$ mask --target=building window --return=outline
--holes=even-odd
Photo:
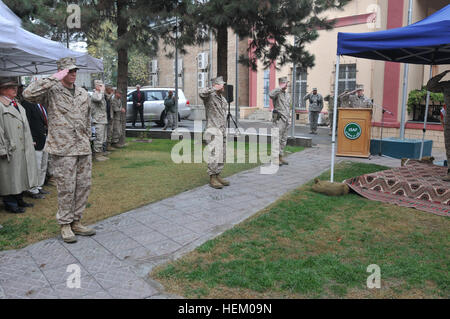
[[[265,69],[267,70],[264,70],[264,107],[269,107],[270,105],[269,90],[270,92],[270,69]]]
[[[430,101],[428,112],[427,122],[432,123],[440,123],[440,115],[443,105],[439,104],[432,104]],[[412,108],[412,114],[413,116],[412,121],[415,122],[424,122],[425,118],[425,113],[426,105],[422,104],[418,105],[414,105]]]
[[[296,72],[296,77],[295,94],[296,100],[295,107],[304,110],[306,110],[306,103],[303,102],[303,98],[307,93],[307,71],[303,69],[297,67]]]
[[[339,70],[339,77],[338,90],[338,94],[340,94],[345,91],[352,91],[356,89],[356,64],[341,64]]]

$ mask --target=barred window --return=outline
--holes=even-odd
[[[346,90],[348,91],[352,91],[356,89],[356,64],[341,64],[339,70],[338,95],[339,94],[340,94]]]
[[[295,108],[306,110],[306,103],[304,103],[303,99],[304,97],[307,93],[307,73],[306,69],[296,68],[296,76],[295,95],[296,99]]]

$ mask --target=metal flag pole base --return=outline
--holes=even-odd
[[[231,113],[231,103],[228,103],[228,107],[227,122],[227,127],[229,131],[230,127],[231,121],[233,122],[236,130],[236,135],[240,135],[241,133],[237,124],[237,123],[233,117]]]

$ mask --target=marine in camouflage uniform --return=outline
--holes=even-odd
[[[112,109],[112,105],[111,104],[114,93],[112,86],[110,84],[106,84],[105,87],[105,92],[104,94],[106,102],[107,108],[107,118],[108,122],[107,127],[107,141],[106,150],[109,151],[115,150],[116,149],[111,146],[112,143],[113,133],[114,113]]]
[[[110,158],[105,157],[104,149],[104,145],[107,141],[107,127],[108,123],[107,112],[107,105],[104,91],[103,82],[99,80],[94,81],[95,86],[95,90],[91,97],[91,108],[93,123],[95,127],[96,135],[96,139],[94,142],[94,151],[96,156],[96,160],[102,161],[106,160]]]
[[[450,158],[450,107],[449,109],[450,103],[450,81],[446,81],[440,82],[440,81],[446,74],[450,72],[449,70],[437,75],[428,81],[427,86],[427,90],[434,93],[444,93],[444,101],[447,108],[444,119],[444,135],[445,147],[446,151],[447,163],[449,162]],[[443,179],[445,181],[450,181],[450,169],[448,169],[447,174]]]
[[[335,96],[331,95],[328,98],[328,109],[330,125],[330,131],[329,136],[332,136],[333,128],[334,107],[334,97]],[[345,91],[339,95],[337,99],[337,110],[338,112],[340,107],[349,107],[348,99],[347,98],[344,102],[341,98],[349,92]],[[336,119],[336,132],[337,132],[339,116],[337,111]]]
[[[81,221],[86,205],[91,186],[92,157],[90,143],[91,132],[90,121],[91,108],[87,91],[75,85],[77,67],[74,58],[63,58],[57,62],[58,72],[51,77],[35,81],[23,92],[24,98],[32,102],[47,105],[48,121],[48,135],[44,149],[51,157],[54,177],[56,181],[58,194],[58,211],[56,217],[61,227],[61,232],[64,242],[76,242],[75,234],[89,236],[95,234],[95,230],[82,225]]]
[[[322,111],[323,105],[323,99],[322,95],[317,93],[317,88],[313,88],[313,92],[312,92],[308,94],[303,98],[305,102],[309,100],[309,113],[310,131],[311,129],[310,134],[317,134],[318,121],[320,112]]]
[[[205,136],[208,143],[207,147],[209,153],[207,174],[210,176],[210,186],[219,189],[229,185],[230,183],[219,176],[223,170],[226,157],[226,111],[228,106],[228,102],[223,95],[225,83],[221,75],[213,80],[213,87],[201,89],[199,93],[200,98],[203,100],[205,107],[207,121],[206,125]]]
[[[111,99],[111,108],[114,115],[113,118],[113,125],[112,142],[112,146],[116,148],[120,148],[123,146],[119,146],[120,140],[122,136],[123,131],[122,130],[122,123],[121,121],[122,113],[125,113],[126,111],[122,106],[121,98],[121,94],[117,89],[114,95]]]
[[[288,133],[288,129],[291,123],[291,99],[290,95],[286,92],[288,83],[287,77],[283,77],[279,79],[279,85],[281,86],[273,90],[269,93],[269,97],[273,100],[274,109],[273,114],[272,124],[272,128],[278,128],[279,130],[280,143],[279,152],[279,165],[288,165],[288,162],[283,159],[283,153],[285,148],[287,144]]]
[[[345,93],[341,95],[341,107],[346,108],[373,108],[373,103],[371,99],[367,98],[364,94],[364,89],[363,85],[358,85],[356,89],[357,90],[355,90],[351,92],[345,92]]]

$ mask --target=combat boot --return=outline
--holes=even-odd
[[[72,231],[77,235],[86,236],[91,236],[96,234],[96,232],[94,229],[86,227],[87,226],[82,225],[80,221],[73,221],[70,226],[71,226]]]
[[[97,162],[101,162],[109,160],[110,159],[104,156],[103,157],[103,153],[99,152],[95,154],[95,161]]]
[[[118,149],[114,147],[110,144],[109,143],[106,149],[108,151],[114,151]]]
[[[450,182],[450,169],[449,169],[446,176],[441,180],[445,181]]]
[[[217,175],[211,175],[210,177],[210,181],[209,185],[213,188],[217,189],[221,189],[223,188],[223,184],[221,184],[217,178]]]
[[[57,186],[56,181],[54,177],[50,177],[49,179],[48,177],[47,184],[47,185],[51,186],[55,186],[55,187]]]
[[[279,164],[280,166],[285,165],[289,165],[289,163],[283,159],[281,155],[279,157]]]
[[[71,228],[71,225],[69,224],[64,224],[66,225],[61,225],[61,235],[64,242],[69,243],[73,243],[77,241],[76,237]]]
[[[222,178],[221,178],[219,174],[217,174],[217,177],[216,175],[218,181],[224,186],[229,186],[230,184],[230,182]]]

